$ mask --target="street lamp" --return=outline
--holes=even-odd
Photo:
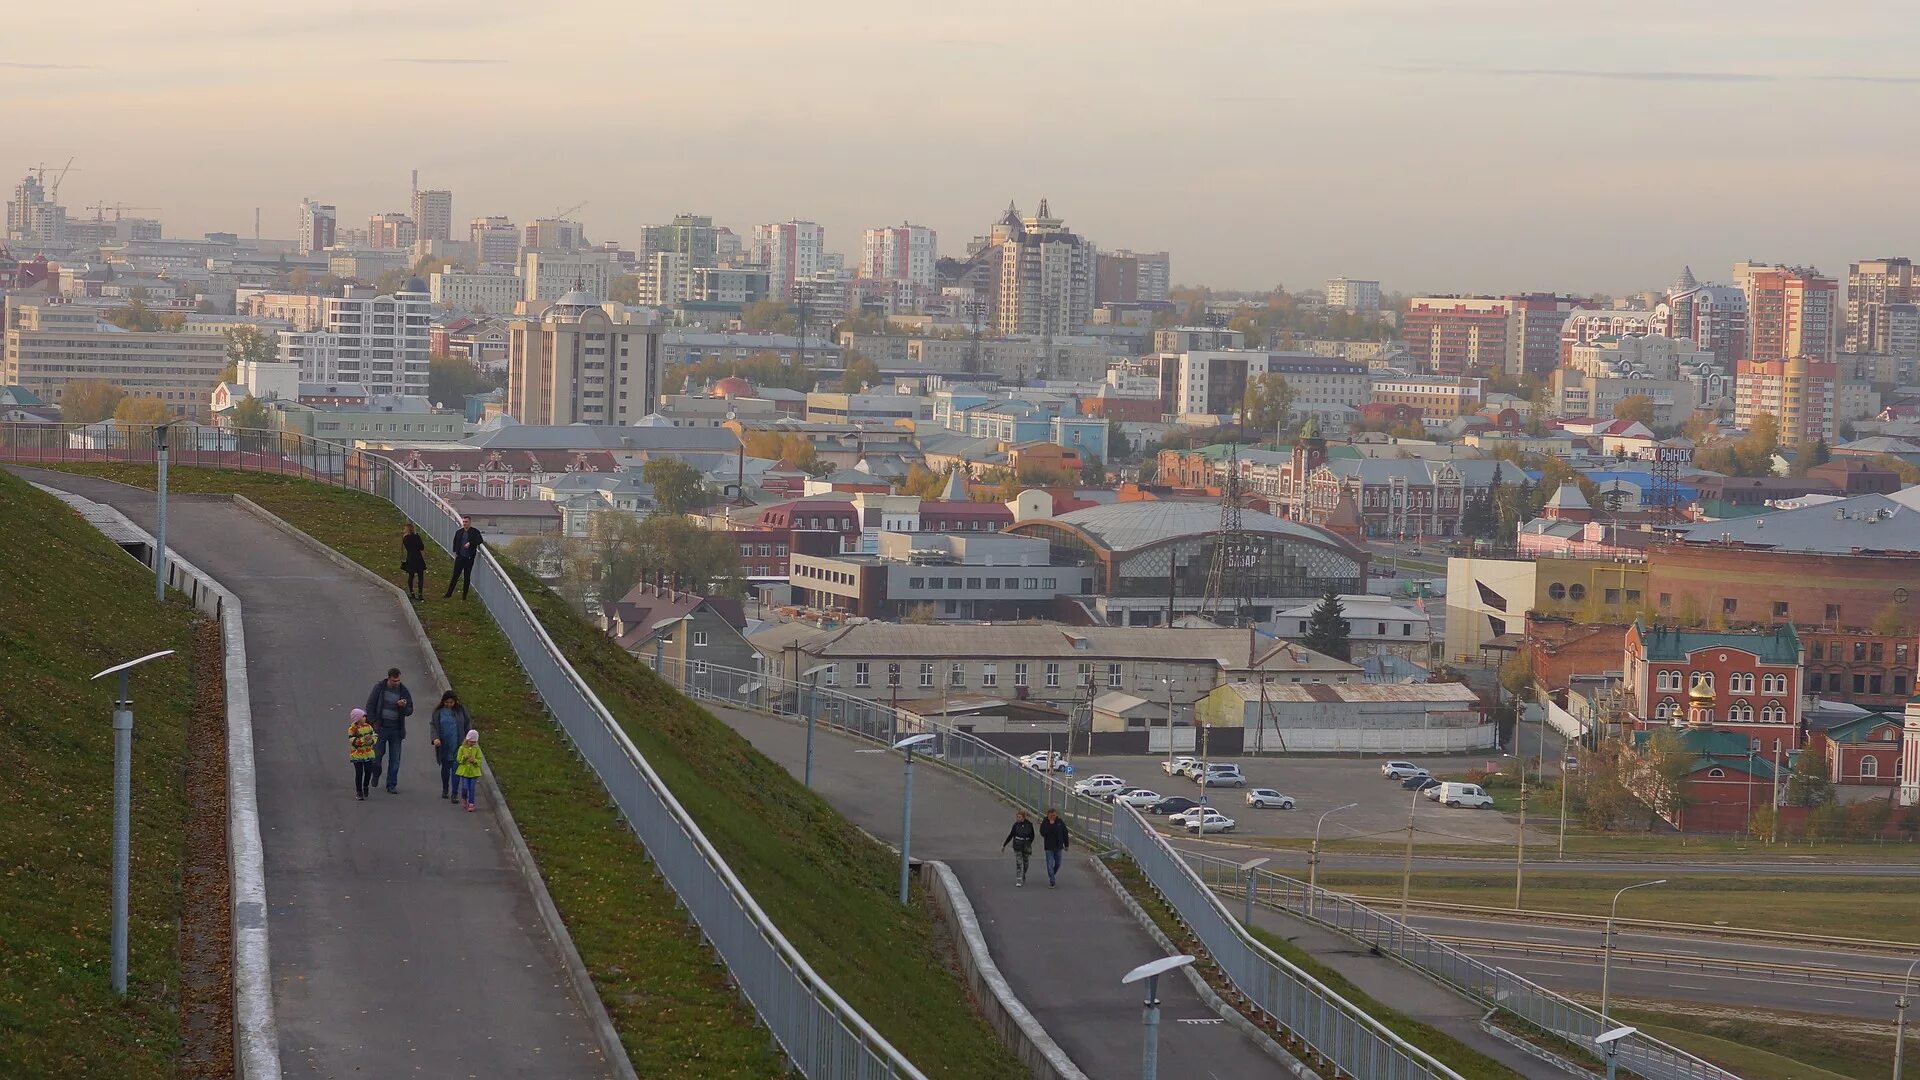
[[[1616,892],[1611,903],[1603,940],[1602,996],[1600,1014],[1603,1023],[1607,1021],[1610,998],[1610,962],[1613,945],[1614,926],[1619,899],[1626,891],[1665,884],[1667,879],[1658,879],[1625,887]]]
[[[819,674],[831,668],[834,665],[816,665],[801,674],[809,680],[808,689],[809,707],[806,711],[806,748],[803,784],[810,789],[813,768],[815,737],[815,725],[818,712],[817,689],[817,679]]]
[[[1167,726],[1167,763],[1170,767],[1174,758],[1174,732],[1175,720],[1173,698],[1173,688],[1171,676],[1162,676],[1160,680],[1166,687],[1166,696],[1168,713]],[[1168,775],[1172,775],[1171,768],[1167,768]]]
[[[1622,1026],[1605,1032],[1595,1038],[1595,1042],[1602,1050],[1605,1055],[1607,1080],[1614,1080],[1617,1075],[1617,1048],[1620,1041],[1629,1036],[1637,1033],[1637,1028],[1630,1026]]]
[[[1271,861],[1269,857],[1261,857],[1239,864],[1238,868],[1244,879],[1244,899],[1243,926],[1251,929],[1255,897],[1256,871],[1262,866]]]
[[[1411,864],[1413,845],[1415,811],[1423,794],[1422,790],[1415,790],[1410,805],[1406,833],[1405,853],[1403,863],[1403,880],[1401,902],[1401,921],[1404,925],[1409,918]]]
[[[904,905],[908,902],[910,855],[911,819],[913,788],[913,748],[934,741],[935,735],[931,733],[923,733],[906,737],[892,744],[891,749],[903,750],[905,764],[904,779],[902,840],[900,846],[899,901]],[[884,753],[879,748],[855,751],[859,753]]]
[[[1920,965],[1920,959],[1911,962],[1903,980],[1901,993],[1896,1002],[1896,1041],[1893,1076],[1895,1080],[1899,1080],[1902,1071],[1905,1015],[1909,1002],[1910,985],[1915,967]]]
[[[1165,957],[1136,967],[1122,977],[1123,986],[1144,980],[1146,984],[1143,1019],[1144,1037],[1143,1041],[1142,1080],[1157,1080],[1157,1032],[1159,1021],[1159,1001],[1157,995],[1157,984],[1161,975],[1194,963],[1196,959],[1194,955],[1181,954]]]
[[[164,600],[167,577],[167,501],[168,425],[162,424],[154,428],[157,470],[157,513],[156,550],[154,559],[156,600]]]
[[[1355,807],[1358,803],[1350,803],[1326,811],[1320,814],[1317,820],[1313,841],[1310,849],[1309,872],[1309,892],[1308,896],[1309,914],[1313,914],[1317,907],[1317,870],[1321,828],[1326,818],[1331,814]]]
[[[111,904],[111,985],[115,994],[124,996],[127,988],[129,877],[130,857],[130,798],[133,713],[128,684],[128,672],[137,666],[174,654],[174,650],[163,650],[108,669],[93,676],[90,681],[118,674],[118,693],[112,719],[114,738],[112,887]]]

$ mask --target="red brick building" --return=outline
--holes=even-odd
[[[1419,360],[1422,372],[1445,376],[1488,376],[1506,370],[1510,334],[1513,330],[1512,302],[1504,298],[1447,296],[1414,298],[1401,320],[1402,337],[1411,353]]]
[[[1756,632],[1693,630],[1647,625],[1637,620],[1625,633],[1624,678],[1634,725],[1643,730],[1674,727],[1737,733],[1758,746],[1761,755],[1790,751],[1800,746],[1801,692],[1800,639],[1791,624]]]
[[[1903,715],[1874,712],[1832,726],[1810,736],[1807,752],[1819,752],[1826,761],[1829,779],[1837,785],[1894,787],[1903,776]]]
[[[553,476],[574,473],[615,474],[619,466],[610,452],[579,450],[499,450],[471,447],[454,447],[442,449],[397,451],[393,456],[399,466],[426,483],[440,496],[516,500],[533,499],[533,488]]]

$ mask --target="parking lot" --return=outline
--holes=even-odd
[[[1247,788],[1206,788],[1208,799],[1235,821],[1237,834],[1311,839],[1319,813],[1349,803],[1358,804],[1328,817],[1321,831],[1322,842],[1363,838],[1386,842],[1404,838],[1409,806],[1416,796],[1380,773],[1385,758],[1280,758],[1251,756],[1212,759],[1237,764],[1248,779]],[[1514,843],[1518,819],[1492,810],[1450,809],[1422,797],[1415,812],[1416,844]],[[1121,777],[1131,786],[1146,787],[1162,795],[1199,798],[1203,790],[1188,778],[1167,776],[1162,770],[1165,755],[1097,755],[1073,758],[1074,782],[1103,772]],[[1409,759],[1438,776],[1455,775],[1483,768],[1489,757],[1413,757]],[[1256,809],[1245,804],[1244,791],[1259,787],[1273,788],[1297,800],[1294,810]],[[1534,818],[1528,842],[1544,841],[1547,818]]]

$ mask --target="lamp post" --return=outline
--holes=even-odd
[[[1244,895],[1243,926],[1251,928],[1255,897],[1256,872],[1262,866],[1271,861],[1269,857],[1261,857],[1239,864],[1238,869],[1243,874]]]
[[[132,668],[173,654],[175,650],[163,650],[99,672],[90,681],[117,674],[119,687],[112,718],[114,737],[112,885],[111,894],[111,985],[114,994],[124,996],[127,990],[130,845],[130,799],[133,714],[127,674]]]
[[[1310,848],[1309,869],[1309,887],[1308,902],[1310,916],[1317,910],[1317,867],[1319,860],[1319,849],[1321,828],[1326,818],[1332,814],[1355,807],[1358,803],[1349,803],[1321,813],[1317,819],[1313,841]]]
[[[1558,847],[1558,857],[1565,858],[1566,816],[1569,781],[1567,761],[1573,758],[1571,747],[1571,736],[1565,738],[1560,773],[1560,809]]]
[[[1903,980],[1901,993],[1896,1002],[1896,1039],[1893,1076],[1895,1080],[1900,1080],[1903,1062],[1904,1024],[1906,1010],[1909,1004],[1909,990],[1915,967],[1920,965],[1920,960],[1914,960],[1909,966]]]
[[[1520,777],[1521,783],[1519,825],[1517,836],[1515,898],[1515,911],[1523,910],[1524,862],[1528,791],[1525,772],[1524,759],[1520,761]]]
[[[1162,958],[1139,966],[1128,972],[1122,979],[1123,985],[1146,981],[1143,1020],[1143,1041],[1142,1080],[1157,1080],[1157,1032],[1159,1021],[1159,1000],[1157,996],[1158,979],[1161,975],[1195,963],[1194,955],[1181,954]]]
[[[1605,1059],[1607,1080],[1616,1080],[1618,1067],[1617,1058],[1619,1042],[1628,1036],[1636,1034],[1638,1029],[1629,1025],[1609,1030],[1596,1037],[1595,1042],[1602,1049]]]
[[[1614,926],[1619,899],[1626,891],[1665,884],[1666,878],[1626,886],[1614,894],[1604,934],[1603,948],[1602,995],[1600,1011],[1602,1022],[1607,1022],[1610,999],[1610,962],[1613,946]]]
[[[157,471],[157,511],[156,550],[154,559],[156,600],[164,600],[167,577],[167,501],[168,425],[162,424],[154,428]]]
[[[1423,792],[1416,789],[1410,803],[1408,820],[1406,830],[1406,841],[1403,865],[1403,878],[1401,902],[1401,920],[1404,925],[1407,921],[1409,913],[1411,862],[1413,847],[1414,819],[1415,811]]]
[[[899,900],[904,905],[908,902],[910,855],[912,799],[913,795],[913,752],[916,747],[933,741],[935,736],[929,732],[906,737],[892,744],[889,748],[904,751],[904,764],[903,818],[899,878]],[[884,753],[879,748],[855,751],[859,753]]]
[[[808,690],[809,705],[805,714],[806,725],[805,760],[803,784],[810,789],[813,769],[815,737],[815,725],[818,711],[817,692],[817,680],[819,675],[833,665],[816,665],[802,674],[809,679]]]
[[[1162,676],[1161,680],[1166,687],[1166,696],[1168,713],[1167,724],[1167,765],[1171,765],[1174,758],[1174,712],[1172,680],[1170,676]],[[1167,775],[1172,775],[1169,767]]]

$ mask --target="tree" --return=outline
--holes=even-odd
[[[102,316],[110,323],[128,331],[149,332],[178,332],[184,329],[185,317],[181,313],[153,311],[146,303],[144,290],[136,290],[128,305],[111,309]]]
[[[1614,404],[1613,415],[1618,420],[1637,421],[1650,427],[1655,423],[1656,405],[1650,396],[1642,393],[1624,395]]]
[[[1107,482],[1107,472],[1105,464],[1098,455],[1088,454],[1083,461],[1079,479],[1082,484],[1091,487],[1103,487]]]
[[[642,521],[639,537],[643,550],[643,567],[679,579],[682,588],[709,595],[744,595],[745,583],[740,567],[738,548],[726,532],[706,529],[684,517],[655,513]]]
[[[1686,746],[1681,736],[1672,730],[1661,730],[1653,733],[1643,747],[1646,787],[1644,794],[1650,811],[1658,818],[1675,821],[1690,800],[1690,779],[1697,754]],[[1657,821],[1649,821],[1649,827],[1655,825]]]
[[[165,402],[158,398],[122,396],[114,408],[113,417],[116,422],[123,425],[157,425],[167,423],[170,417]]]
[[[1834,800],[1835,794],[1823,756],[1808,750],[1802,750],[1795,757],[1788,774],[1784,796],[1785,805],[1818,808]]]
[[[239,363],[247,362],[275,362],[278,358],[278,346],[277,335],[270,334],[255,326],[243,325],[231,329],[226,332],[227,343],[226,348],[227,366],[220,375],[221,381],[234,381],[237,377]]]
[[[112,417],[125,394],[118,386],[99,380],[80,380],[66,385],[60,399],[61,417],[64,422],[78,424],[92,424]]]
[[[1294,398],[1293,392],[1283,375],[1268,373],[1259,376],[1250,383],[1244,396],[1245,425],[1253,430],[1265,433],[1274,433],[1290,423]]]
[[[1805,476],[1810,469],[1827,463],[1832,458],[1827,444],[1823,438],[1798,444],[1789,473],[1794,476]]]
[[[742,326],[749,331],[781,333],[794,333],[798,326],[796,316],[786,304],[772,300],[764,300],[745,305],[740,316]]]
[[[1462,515],[1461,532],[1472,539],[1495,540],[1499,527],[1499,521],[1494,509],[1492,496],[1489,490],[1480,490],[1469,495]]]
[[[485,393],[500,386],[498,379],[482,371],[463,358],[446,356],[431,356],[429,360],[429,378],[428,397],[435,403],[456,408],[463,405],[467,395]]]
[[[937,621],[935,609],[931,603],[922,602],[914,604],[908,607],[902,616],[901,623],[911,625],[934,625]]]
[[[638,305],[640,301],[640,277],[635,274],[624,274],[614,282],[610,289],[608,299],[614,302],[629,305]]]
[[[1535,695],[1535,683],[1531,653],[1519,650],[1499,666],[1498,677],[1500,685],[1515,701],[1532,701]]]
[[[235,404],[229,419],[229,427],[236,430],[261,430],[272,431],[276,426],[272,410],[262,401],[249,395]]]
[[[661,513],[676,516],[683,515],[704,505],[706,497],[702,476],[695,468],[676,458],[658,457],[646,462],[642,470],[642,478],[653,487],[655,503]]]
[[[1309,616],[1307,632],[1301,642],[1308,648],[1343,661],[1349,660],[1351,655],[1350,628],[1344,616],[1344,609],[1336,593],[1329,591],[1323,597],[1320,603]]]
[[[857,394],[872,386],[878,385],[882,378],[878,365],[872,360],[855,352],[849,356],[843,371],[841,382],[841,392],[849,394]]]
[[[920,464],[916,463],[909,466],[908,472],[898,489],[898,493],[905,495],[916,495],[923,499],[938,499],[943,492],[952,468],[936,471],[930,470]]]
[[[626,511],[606,510],[588,514],[585,548],[593,563],[590,576],[594,584],[594,595],[602,607],[620,600],[643,579],[646,569],[646,536],[641,519]]]

